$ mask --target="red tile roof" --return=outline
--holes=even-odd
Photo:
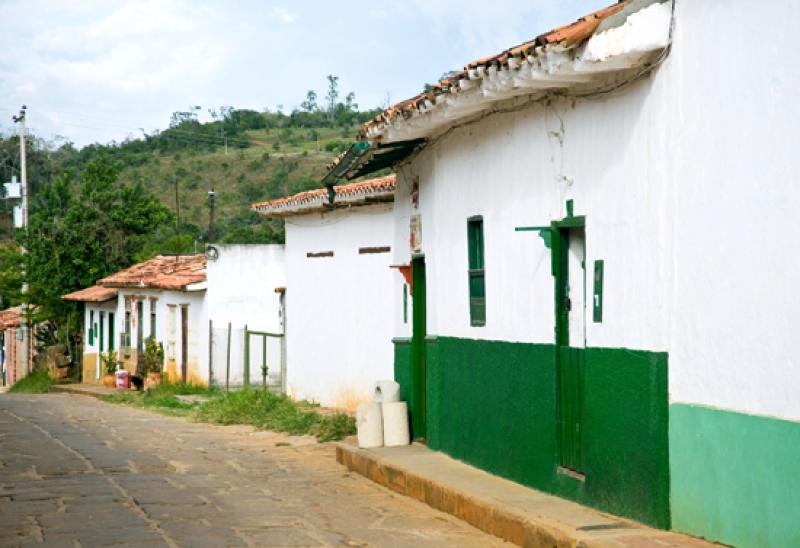
[[[0,329],[6,329],[20,326],[21,310],[21,306],[17,306],[1,311],[0,312]]]
[[[392,174],[387,176],[359,182],[333,187],[336,194],[334,205],[365,205],[369,203],[393,201],[396,182],[396,176]],[[328,200],[326,188],[320,188],[269,201],[253,204],[251,208],[264,215],[281,217],[312,212],[331,208]]]
[[[185,290],[189,285],[204,282],[206,278],[206,259],[204,255],[192,255],[171,256],[159,255],[152,259],[135,265],[102,279],[97,282],[100,286],[121,288],[128,287],[144,287],[160,289]]]
[[[116,297],[118,293],[118,289],[96,285],[91,287],[85,288],[62,296],[61,299],[66,301],[83,302],[103,302],[108,301]]]
[[[603,20],[617,13],[627,6],[633,0],[620,0],[619,2],[583,17],[572,23],[559,27],[497,54],[470,62],[459,72],[441,80],[428,91],[389,107],[373,119],[365,123],[358,135],[359,139],[364,140],[371,126],[390,123],[400,115],[407,115],[435,101],[436,96],[449,93],[457,88],[461,80],[470,80],[469,71],[479,68],[500,67],[507,66],[510,58],[521,58],[533,53],[536,48],[555,45],[567,48],[574,47],[591,37]]]

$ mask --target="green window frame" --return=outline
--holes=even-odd
[[[88,337],[88,342],[90,346],[94,346],[94,325],[95,327],[94,318],[94,311],[90,310],[89,314]]]
[[[115,315],[113,312],[109,312],[108,317],[108,348],[111,352],[115,349],[115,332],[114,334],[115,326]]]
[[[484,326],[486,322],[485,272],[484,253],[484,222],[482,216],[474,216],[467,219],[468,263],[468,278],[470,321],[470,326]]]
[[[156,303],[157,303],[156,299],[150,299],[150,336],[155,339],[157,335],[157,314]]]

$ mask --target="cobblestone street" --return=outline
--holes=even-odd
[[[1,395],[0,400],[0,545],[96,546],[100,545],[171,546],[308,546],[331,545],[360,546],[495,546],[501,542],[445,514],[384,489],[336,464],[331,444],[316,444],[312,439],[255,431],[248,427],[207,425],[110,404],[86,397],[62,395]]]

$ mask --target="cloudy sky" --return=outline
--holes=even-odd
[[[167,127],[171,113],[197,104],[206,109],[225,105],[259,110],[281,106],[287,112],[298,106],[310,88],[324,96],[327,74],[339,75],[341,95],[353,90],[360,107],[372,107],[408,98],[449,70],[459,69],[468,61],[494,53],[609,4],[614,0],[405,0],[394,2],[227,0],[73,0],[0,0],[0,21],[5,22],[0,37],[0,132],[13,131],[11,118],[23,103],[29,107],[28,126],[38,135],[50,139],[62,135],[78,145],[116,140]]]

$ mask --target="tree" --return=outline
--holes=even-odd
[[[22,236],[28,246],[27,266],[30,285],[30,301],[35,304],[42,315],[58,323],[72,307],[60,300],[61,295],[92,285],[96,280],[130,265],[139,251],[158,227],[170,221],[173,214],[145,189],[141,181],[131,185],[120,184],[118,180],[120,166],[103,159],[87,163],[79,180],[75,181],[67,174],[43,185],[39,193],[32,202],[28,234]]]
[[[314,112],[318,110],[317,99],[317,93],[313,90],[308,90],[306,98],[301,104],[301,110],[308,112]]]
[[[334,120],[335,113],[338,100],[338,83],[339,77],[332,75],[327,75],[328,85],[328,91],[326,96],[327,104],[327,110],[330,120]]]

